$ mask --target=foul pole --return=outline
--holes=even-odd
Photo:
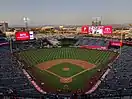
[[[11,35],[9,35],[9,41],[11,43],[9,43],[11,55],[13,53],[12,48],[12,44]]]
[[[121,31],[120,43],[120,54],[119,52],[120,56],[122,52],[122,47],[123,39],[122,41],[123,37],[122,38],[123,35]],[[122,29],[123,31],[123,26]]]

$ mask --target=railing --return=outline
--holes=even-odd
[[[82,96],[73,95],[69,96],[65,96],[53,95],[48,94],[46,95],[25,95],[21,96],[13,95],[0,95],[0,99],[47,99],[45,98],[50,99],[57,99],[59,98],[54,98],[57,96],[62,97],[60,99],[65,99],[63,98],[70,99],[81,99],[77,97],[81,97]],[[97,95],[99,96],[88,95],[84,95],[83,94],[82,99],[132,99],[132,96],[130,95],[125,95],[127,96],[122,95],[118,95],[112,96],[111,95],[106,97],[107,96],[101,96]],[[77,98],[74,98],[75,97]]]

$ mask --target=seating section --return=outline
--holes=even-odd
[[[26,96],[30,94],[33,95],[40,95],[28,80],[23,73],[21,68],[17,63],[15,59],[11,57],[11,53],[10,55],[8,48],[3,52],[3,50],[2,50],[3,48],[0,48],[0,93],[3,94],[1,93],[7,94],[13,91],[14,92],[16,92],[16,94],[21,95],[26,95]]]
[[[122,52],[117,61],[115,61],[112,67],[113,67],[112,69],[105,79],[101,84],[97,90],[91,95],[96,96],[120,96],[118,95],[123,96],[125,95],[130,96],[132,92],[132,47],[125,46],[122,48]]]
[[[99,38],[94,39],[96,38],[81,38],[76,42],[75,46],[82,46],[86,45],[91,46],[98,46],[107,47],[109,45],[109,41],[103,40]]]
[[[2,99],[1,97],[2,93],[5,94],[9,94],[13,92],[20,97],[31,97],[27,99],[40,99],[41,96],[42,98],[43,99],[70,99],[70,96],[57,95],[53,94],[49,94],[43,95],[38,92],[28,80],[23,73],[21,67],[17,64],[16,59],[11,56],[10,52],[9,47],[5,46],[1,46],[3,47],[0,47],[0,99]],[[121,53],[119,57],[114,63],[110,72],[106,77],[99,87],[96,91],[89,95],[81,96],[75,96],[79,98],[76,99],[88,99],[88,97],[91,97],[90,99],[93,99],[92,97],[97,97],[95,99],[99,99],[99,97],[109,97],[107,98],[101,98],[104,99],[116,99],[111,97],[123,96],[127,96],[126,97],[121,99],[129,99],[129,95],[130,97],[132,93],[132,47],[127,46],[123,46]],[[80,39],[76,44],[77,45],[88,45],[86,44],[94,45],[92,44],[97,45],[106,46],[108,42],[103,40],[97,39],[96,40],[91,38],[86,39],[82,38],[84,39]],[[116,49],[112,49],[110,50],[114,50]],[[22,99],[24,98],[20,98],[18,99]],[[8,98],[9,97],[5,98],[8,99]],[[86,98],[81,98],[84,97]]]

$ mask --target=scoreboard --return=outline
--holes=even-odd
[[[82,29],[81,34],[98,34],[105,35],[112,34],[112,26],[89,26],[85,25],[81,27],[83,28]]]

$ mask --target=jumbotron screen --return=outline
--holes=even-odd
[[[20,31],[18,32],[16,32],[15,36],[17,41],[21,41],[30,40],[34,39],[34,35],[33,31],[26,32]]]
[[[82,26],[82,30],[81,34],[98,34],[107,35],[112,34],[112,26],[90,26],[84,25],[86,26]]]

